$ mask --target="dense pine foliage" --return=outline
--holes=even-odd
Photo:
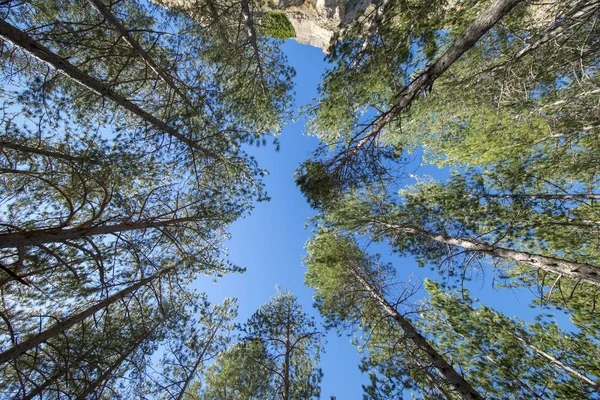
[[[230,224],[249,213],[257,201],[269,200],[261,179],[266,174],[246,150],[268,143],[292,117],[293,70],[280,50],[281,40],[295,35],[293,26],[283,14],[262,11],[263,4],[249,0],[198,0],[193,8],[134,0],[9,0],[0,2],[0,183],[0,397],[10,399],[319,399],[322,374],[319,365],[326,328],[352,335],[362,357],[361,370],[371,378],[362,395],[366,399],[399,399],[410,394],[426,399],[541,398],[583,399],[600,397],[600,329],[597,303],[600,284],[600,80],[600,2],[585,0],[489,0],[467,1],[377,0],[333,38],[318,98],[302,110],[310,119],[307,131],[321,139],[321,147],[297,169],[296,183],[318,215],[311,223],[315,233],[306,246],[306,284],[315,290],[315,305],[326,323],[324,328],[305,312],[293,294],[280,290],[244,323],[237,322],[237,300],[214,304],[189,286],[200,275],[215,277],[244,270],[229,262],[224,245]],[[503,314],[472,297],[464,283],[483,277],[500,281],[502,290],[527,289],[537,293],[538,320],[529,323]],[[440,273],[438,281],[410,282],[400,267],[369,251],[372,242]],[[415,153],[422,154],[422,163],[452,169],[446,182],[412,175],[410,164]],[[572,325],[562,326],[544,311],[566,312]],[[418,301],[413,299],[423,286],[427,293]]]

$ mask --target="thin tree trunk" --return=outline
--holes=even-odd
[[[473,195],[469,195],[469,197],[480,198],[490,198],[513,199],[519,198],[528,199],[556,200],[596,200],[600,199],[600,194],[590,193],[566,194],[554,194],[536,193],[534,194],[491,194]]]
[[[594,387],[594,388],[598,388],[598,383],[566,364],[559,360],[551,354],[544,351],[540,349],[536,346],[532,344],[529,340],[520,336],[515,332],[514,335],[515,339],[516,339],[533,352],[545,358],[551,362],[564,370],[573,377],[577,378]],[[499,323],[492,319],[491,318],[490,322],[494,325],[501,327]],[[468,308],[472,312],[477,312],[471,307]],[[488,355],[488,359],[495,363],[496,361],[492,360]],[[532,392],[534,391],[527,386],[527,389]],[[525,384],[519,380],[519,381],[523,386]]]
[[[37,387],[31,392],[27,395],[21,398],[20,395],[18,395],[12,399],[14,400],[31,400],[37,396],[41,395],[45,390],[49,387],[62,375],[68,372],[69,368],[66,366],[62,366],[59,370],[55,372],[48,378],[44,382],[44,383]],[[93,349],[89,348],[83,353],[78,355],[76,362],[78,363],[91,353]],[[69,364],[73,364],[72,362]]]
[[[371,20],[368,27],[367,31],[364,35],[364,40],[361,46],[360,50],[355,58],[355,60],[351,63],[350,70],[354,70],[360,61],[366,48],[368,47],[375,34],[377,28],[383,20],[385,8],[389,1],[390,0],[378,0],[375,10],[375,16]]]
[[[511,378],[515,380],[523,390],[527,391],[532,397],[530,398],[534,398],[537,400],[542,400],[542,398],[526,383],[521,379],[515,376],[512,372],[508,372]],[[486,356],[486,357],[490,362],[494,364],[498,364],[498,361],[494,360],[491,356],[487,355]]]
[[[216,334],[222,323],[219,323],[216,328],[212,331],[211,335],[194,365],[191,371],[187,377],[182,388],[179,393],[176,400],[182,400],[185,394],[187,389],[193,378],[197,369],[204,360],[205,355],[210,345],[213,341]]]
[[[438,381],[432,372],[429,370],[428,366],[424,365],[419,361],[421,360],[416,360],[416,362],[426,375],[428,379],[432,386],[433,387],[437,389],[444,397],[444,399],[448,400],[452,400],[452,397],[443,386]],[[432,394],[435,395],[435,393]]]
[[[460,247],[470,251],[478,252],[503,259],[512,262],[529,266],[538,269],[570,278],[576,281],[580,280],[600,287],[600,267],[588,264],[574,262],[558,258],[509,249],[471,240],[458,238],[442,234],[435,233],[418,228],[402,225],[389,224],[374,220],[369,221],[395,231],[411,235],[425,237],[437,242]]]
[[[290,323],[291,325],[290,316],[290,311],[289,306],[287,312],[286,335],[286,340],[285,345],[286,347],[284,359],[284,400],[290,400],[290,361],[291,353],[292,349],[290,345]]]
[[[221,40],[228,41],[229,35],[227,32],[227,27],[223,23],[213,0],[205,0],[207,5],[209,8],[212,19],[209,26],[216,25],[216,28],[221,37],[220,38]]]
[[[88,399],[90,394],[101,384],[105,382],[110,378],[114,371],[122,365],[124,361],[126,361],[136,349],[138,349],[142,343],[148,339],[148,336],[144,335],[125,352],[105,371],[98,376],[77,398],[77,400],[83,400]]]
[[[18,357],[22,354],[33,349],[39,345],[69,329],[69,328],[91,316],[101,309],[105,308],[153,281],[175,268],[169,268],[142,280],[113,295],[108,297],[83,311],[76,314],[60,322],[30,338],[16,345],[0,354],[0,365],[10,361]]]
[[[535,42],[530,43],[509,59],[509,60],[493,66],[484,71],[480,72],[476,75],[479,78],[474,83],[478,83],[485,79],[494,79],[488,75],[500,69],[506,69],[514,64],[527,55],[544,45],[550,42],[555,42],[564,37],[565,31],[568,29],[575,30],[578,25],[580,25],[588,18],[598,11],[599,4],[585,0],[572,3],[573,7],[565,13],[561,14],[549,27],[543,35]]]
[[[396,95],[392,105],[388,111],[380,115],[374,120],[371,128],[350,152],[350,157],[355,154],[378,134],[388,124],[392,121],[409,105],[419,92],[430,89],[435,80],[443,74],[456,61],[466,52],[473,47],[480,38],[493,27],[498,21],[512,10],[521,0],[496,0],[487,9],[480,13],[477,17],[454,41],[446,51],[429,67]]]
[[[286,349],[284,367],[284,400],[289,400],[290,398],[290,356],[289,343],[286,343]]]
[[[538,354],[564,370],[573,377],[577,378],[592,386],[598,390],[598,383],[566,364],[559,360],[551,354],[547,353],[540,349],[535,346],[525,339],[515,334],[515,338],[520,341],[526,346],[530,348],[533,352]]]
[[[358,281],[375,301],[384,309],[386,313],[396,321],[408,339],[412,341],[415,345],[424,352],[431,363],[458,392],[463,400],[484,400],[473,387],[446,361],[442,355],[437,352],[429,343],[425,337],[420,334],[408,319],[401,314],[377,291],[363,278],[357,270],[352,269],[352,273]]]
[[[59,229],[37,230],[18,232],[0,234],[0,249],[5,248],[16,248],[24,246],[34,246],[49,243],[54,243],[83,238],[98,235],[102,235],[137,230],[157,228],[175,225],[186,222],[197,220],[199,218],[188,217],[158,221],[146,221],[104,225],[88,227],[81,227],[66,229]]]
[[[240,0],[241,5],[242,9],[242,13],[247,29],[248,38],[253,49],[253,53],[255,61],[257,65],[258,70],[261,81],[262,86],[264,82],[264,78],[262,66],[260,59],[260,54],[258,45],[257,40],[257,36],[252,16],[249,7],[247,0]]]
[[[28,395],[21,398],[20,395],[18,395],[12,399],[14,400],[31,400],[37,396],[40,395],[58,379],[62,375],[67,372],[67,368],[63,368],[53,374],[39,386],[33,391],[28,394]]]
[[[73,163],[86,161],[83,157],[73,156],[55,151],[51,150],[47,150],[39,148],[27,146],[15,143],[9,142],[2,138],[0,138],[0,148],[4,149],[4,148],[13,150],[21,152],[30,153],[36,154],[62,160]]]
[[[222,157],[202,147],[197,143],[191,139],[183,135],[165,122],[145,111],[135,104],[119,94],[104,83],[89,75],[82,71],[67,60],[59,56],[46,47],[34,40],[26,33],[11,25],[4,20],[0,20],[0,37],[34,57],[60,72],[80,85],[101,96],[107,98],[146,121],[161,131],[166,133],[189,147],[198,151],[205,156],[220,161]]]

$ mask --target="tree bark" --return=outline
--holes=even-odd
[[[48,157],[58,159],[69,162],[73,163],[82,162],[86,159],[82,157],[73,156],[55,151],[34,147],[19,144],[6,141],[2,138],[0,138],[0,148],[4,149],[4,148],[26,153],[30,153]]]
[[[551,24],[543,35],[537,41],[529,43],[522,49],[506,61],[495,65],[482,72],[478,72],[475,84],[487,79],[495,79],[489,75],[493,73],[506,73],[506,70],[521,59],[549,42],[555,42],[565,36],[565,32],[569,29],[573,31],[589,17],[598,11],[599,5],[597,2],[590,2],[587,0],[582,0],[571,3],[572,7],[566,12],[558,16]]]
[[[371,219],[371,222],[389,229],[399,232],[415,236],[425,237],[437,242],[460,247],[470,251],[478,252],[509,261],[570,278],[576,281],[580,280],[600,287],[600,267],[594,265],[574,262],[558,258],[545,256],[537,254],[514,250],[472,240],[453,237],[444,234],[440,234],[409,226],[385,223]]]
[[[408,319],[401,314],[377,291],[362,277],[358,271],[351,267],[353,275],[375,301],[384,309],[386,313],[396,321],[405,334],[408,339],[424,352],[431,363],[457,391],[463,400],[484,400],[465,378],[457,372],[429,343],[425,337],[421,335]]]
[[[439,77],[456,61],[466,52],[474,46],[479,39],[495,25],[498,21],[512,10],[521,0],[495,0],[487,9],[480,13],[477,17],[454,41],[446,51],[436,61],[396,95],[390,108],[387,112],[381,114],[374,120],[370,130],[364,136],[354,147],[350,153],[351,157],[368,143],[388,124],[392,121],[409,105],[419,92],[430,89],[435,80]]]
[[[88,399],[90,394],[101,384],[110,378],[114,371],[122,365],[130,356],[144,341],[149,337],[144,335],[125,352],[105,371],[98,376],[77,398],[77,400],[83,400]]]
[[[240,0],[241,5],[242,9],[242,13],[247,29],[248,39],[253,49],[253,53],[255,61],[257,64],[258,71],[262,86],[264,83],[264,78],[259,49],[257,41],[257,36],[252,16],[249,7],[247,0]]]
[[[24,246],[34,246],[42,244],[62,242],[86,237],[138,230],[158,228],[162,227],[175,225],[186,222],[197,220],[197,218],[189,217],[157,221],[128,222],[119,224],[102,225],[89,227],[79,227],[67,229],[58,229],[36,230],[19,232],[15,232],[0,234],[0,249],[5,248],[16,248]]]
[[[564,370],[573,377],[579,379],[593,387],[598,389],[598,383],[588,377],[584,374],[576,370],[567,364],[564,363],[551,354],[544,351],[536,346],[527,339],[521,336],[516,332],[512,333],[516,339],[532,351],[542,357],[546,358],[551,363],[556,365]],[[515,377],[524,388],[534,394],[536,393],[527,385],[519,379]],[[501,329],[504,327],[501,324],[493,319],[489,319],[490,323]],[[472,313],[476,313],[475,309],[469,306],[469,311]],[[488,354],[487,358],[494,363],[498,361],[493,360]]]
[[[213,341],[216,334],[221,325],[221,323],[216,327],[214,328],[209,339],[204,347],[202,351],[184,382],[184,384],[179,393],[176,400],[182,400],[186,393],[186,391],[194,376],[197,370],[200,365],[204,360],[206,352]]]
[[[54,383],[59,377],[67,372],[67,368],[63,368],[58,371],[54,373],[33,391],[27,395],[23,397],[17,396],[12,399],[14,400],[31,400],[37,396],[41,395],[44,391]]]
[[[35,348],[39,345],[69,329],[69,328],[91,316],[101,309],[105,308],[118,301],[142,287],[152,282],[175,268],[169,268],[142,280],[113,295],[108,297],[83,311],[71,316],[63,321],[55,324],[51,327],[16,345],[0,354],[0,365],[15,359],[24,353]]]
[[[50,66],[87,89],[101,96],[109,99],[121,107],[129,111],[152,125],[159,130],[166,133],[192,149],[196,150],[205,156],[220,161],[222,157],[204,148],[191,139],[183,135],[165,122],[144,110],[118,93],[102,82],[82,71],[67,60],[59,56],[46,47],[34,40],[26,33],[11,25],[4,20],[0,20],[0,37],[39,60]]]
[[[551,363],[556,365],[564,370],[573,377],[577,378],[592,386],[596,389],[598,389],[598,383],[566,364],[559,360],[551,354],[545,352],[529,342],[529,341],[515,334],[515,338],[536,353],[550,361]]]
[[[287,313],[286,333],[286,337],[285,346],[286,346],[284,358],[284,391],[283,396],[284,400],[290,400],[290,362],[292,347],[291,349],[290,336],[290,327],[291,323],[290,318],[290,309],[288,306]]]
[[[490,198],[513,199],[519,198],[526,199],[558,200],[600,200],[600,194],[590,193],[564,194],[556,194],[536,193],[533,194],[493,194],[471,195],[468,197],[481,198]]]
[[[21,397],[18,395],[13,398],[13,400],[31,400],[39,396],[65,373],[66,375],[69,371],[68,365],[74,364],[71,362],[60,368],[49,377],[40,385],[35,388],[35,389],[25,396]],[[76,362],[78,363],[91,353],[92,349],[91,348],[78,355]]]
[[[366,31],[361,48],[354,60],[351,64],[350,69],[352,70],[356,68],[362,57],[365,50],[369,45],[376,33],[377,28],[383,20],[385,8],[389,2],[389,0],[378,0],[375,6],[375,13],[374,17],[370,21],[369,26]]]

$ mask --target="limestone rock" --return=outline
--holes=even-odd
[[[263,4],[262,11],[267,12],[280,12],[286,15],[296,32],[295,40],[300,43],[317,47],[326,52],[332,37],[342,26],[353,20],[362,12],[367,9],[372,2],[371,0],[257,0]],[[164,7],[188,13],[193,16],[197,0],[151,0]]]
[[[329,46],[332,36],[344,25],[353,20],[371,4],[371,0],[278,0],[278,3],[270,2],[265,6],[265,11],[275,11],[284,13],[295,29],[297,42],[321,48],[325,52]]]

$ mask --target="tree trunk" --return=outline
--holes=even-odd
[[[354,70],[360,61],[362,57],[365,50],[369,45],[376,33],[376,30],[383,20],[385,8],[389,2],[389,0],[379,0],[375,6],[375,16],[371,20],[368,27],[362,43],[361,48],[354,60],[351,64],[350,69]]]
[[[443,356],[436,351],[428,342],[426,338],[420,334],[407,318],[401,314],[378,292],[363,278],[357,270],[352,269],[353,275],[369,294],[385,311],[390,316],[396,321],[407,337],[411,341],[420,349],[424,352],[431,363],[458,392],[462,399],[469,400],[484,400],[473,387],[445,360]]]
[[[550,361],[551,363],[556,365],[566,371],[570,375],[583,381],[598,390],[598,383],[566,364],[559,360],[551,354],[545,352],[529,342],[529,341],[515,334],[515,338],[529,348],[534,352]]]
[[[286,345],[284,360],[284,400],[290,400],[290,362],[292,347],[291,349],[290,336],[290,323],[291,325],[290,316],[290,310],[288,306],[287,313],[286,334],[286,338],[285,347]]]
[[[54,243],[83,238],[98,235],[102,235],[137,230],[157,228],[175,225],[186,222],[197,220],[197,218],[187,217],[158,221],[153,221],[129,222],[118,224],[114,224],[86,227],[81,227],[66,229],[57,229],[37,230],[0,234],[0,249],[5,248],[16,248],[24,246],[34,246],[49,243]]]
[[[512,199],[527,199],[558,200],[596,200],[600,199],[600,194],[589,193],[571,194],[554,194],[536,193],[534,194],[493,194],[471,195],[468,197],[481,198],[489,198]]]
[[[503,73],[507,72],[505,70],[512,66],[524,57],[546,44],[553,41],[560,41],[568,29],[575,31],[581,23],[598,11],[599,4],[595,2],[591,2],[587,0],[581,0],[576,2],[571,2],[572,7],[568,10],[557,17],[551,24],[542,36],[536,41],[528,44],[522,49],[506,61],[493,66],[482,72],[477,73],[477,79],[475,83],[478,83],[486,79],[495,79],[489,75],[494,72]]]
[[[34,57],[60,72],[80,85],[101,96],[109,99],[152,125],[161,131],[166,133],[189,147],[198,151],[205,156],[220,161],[222,157],[202,147],[197,143],[191,139],[183,135],[163,121],[141,108],[118,93],[102,82],[82,71],[65,59],[52,52],[52,51],[34,40],[26,33],[11,25],[4,20],[0,20],[0,37]]]
[[[247,0],[240,0],[241,5],[242,9],[242,13],[247,29],[248,39],[250,43],[253,50],[254,59],[257,64],[259,75],[261,82],[261,87],[264,83],[264,78],[262,66],[260,59],[260,54],[258,45],[257,40],[257,36],[254,24]]]
[[[18,395],[12,399],[14,400],[31,400],[38,396],[43,399],[40,395],[64,374],[68,374],[69,370],[68,366],[73,364],[73,362],[69,362],[60,368],[44,381],[41,385],[37,386],[34,390],[25,396],[21,397]],[[89,348],[84,352],[77,357],[76,362],[78,363],[91,353],[93,349]]]
[[[467,51],[472,48],[481,37],[492,28],[498,21],[512,10],[521,0],[496,0],[487,9],[480,13],[477,17],[454,41],[446,51],[436,61],[396,95],[392,105],[388,111],[378,116],[373,122],[371,128],[349,153],[351,157],[368,143],[388,124],[392,121],[409,105],[419,92],[430,89],[435,80],[439,77],[456,61]]]
[[[221,325],[221,322],[212,332],[210,337],[203,349],[197,360],[192,368],[192,369],[186,378],[185,382],[178,395],[176,400],[182,400],[185,394],[187,389],[193,378],[197,370],[200,365],[204,360],[205,355],[217,332]]]
[[[31,400],[37,396],[43,397],[39,396],[59,378],[59,377],[67,372],[67,368],[64,368],[54,373],[49,377],[40,385],[27,395],[23,397],[17,396],[12,399],[14,400]]]
[[[169,268],[147,278],[143,279],[121,291],[70,317],[35,335],[0,354],[0,365],[10,361],[16,358],[26,352],[33,349],[39,345],[69,329],[69,328],[91,316],[101,309],[105,308],[118,301],[142,287],[150,283],[156,279],[162,276],[175,268]]]
[[[583,281],[600,287],[600,267],[588,264],[574,262],[558,258],[509,249],[471,240],[452,237],[444,234],[440,234],[413,227],[402,225],[389,224],[371,220],[369,221],[393,230],[411,235],[425,237],[437,242],[460,247],[470,251],[478,252],[509,261],[570,278],[576,281]]]
[[[0,138],[0,148],[4,149],[4,148],[13,150],[21,152],[30,153],[57,159],[73,163],[82,162],[86,160],[82,157],[73,156],[55,151],[51,150],[47,150],[40,148],[32,147],[15,143],[9,142],[2,138]]]
[[[88,386],[77,398],[77,400],[83,400],[88,399],[93,392],[99,385],[107,381],[111,376],[115,370],[121,366],[123,362],[127,360],[136,349],[138,349],[143,342],[148,339],[148,335],[144,335],[135,343],[114,362],[107,370],[102,373],[91,383]]]

